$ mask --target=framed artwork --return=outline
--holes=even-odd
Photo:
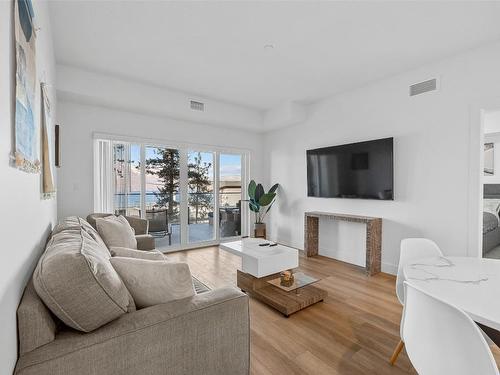
[[[491,143],[485,143],[484,146],[484,176],[493,176],[494,174],[494,143],[489,142]]]
[[[56,192],[53,179],[52,168],[50,160],[51,155],[48,134],[49,134],[48,129],[52,129],[51,102],[48,94],[46,85],[41,82],[41,100],[42,114],[41,129],[42,127],[41,136],[41,156],[42,164],[41,162],[42,180],[42,198],[49,199],[53,197]]]
[[[60,125],[55,125],[55,135],[54,133],[55,139],[55,165],[58,169],[61,165],[61,163],[60,156],[61,158],[60,145]]]
[[[15,105],[15,138],[14,153],[15,167],[27,172],[36,173],[40,172],[40,127],[36,125],[35,116],[35,95],[37,87],[36,80],[36,45],[35,41],[34,14],[31,0],[15,0],[14,20],[15,34],[16,62],[16,82]]]

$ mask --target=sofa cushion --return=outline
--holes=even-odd
[[[87,230],[83,219],[79,219],[80,227],[71,226],[61,229],[52,236],[34,272],[33,280],[36,291],[42,300],[53,313],[67,325],[80,331],[89,332],[113,320],[126,312],[135,310],[135,306],[129,292],[109,261],[111,255],[105,245],[96,240]]]
[[[164,260],[167,258],[158,250],[152,250],[148,251],[138,250],[121,247],[111,247],[110,250],[112,256],[125,257],[141,259],[154,260]]]
[[[122,216],[117,216],[111,215],[106,217],[96,219],[97,230],[104,241],[108,248],[115,247],[122,247],[134,249],[137,249],[137,241],[135,238],[135,234],[127,220]]]
[[[195,295],[195,291],[189,267],[187,263],[182,263],[151,260],[138,259],[122,257],[113,257],[110,262],[123,280],[133,297],[138,308],[142,308],[175,300],[191,297]]]
[[[53,230],[51,235],[54,235],[68,229],[75,229],[77,230],[82,229],[86,232],[97,242],[102,246],[106,246],[104,242],[100,236],[95,228],[90,225],[87,221],[79,217],[75,216],[71,216],[65,218],[58,223]]]

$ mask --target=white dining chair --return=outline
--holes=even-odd
[[[434,241],[424,238],[409,238],[401,240],[400,251],[400,256],[396,281],[396,294],[399,301],[403,306],[404,303],[404,267],[409,264],[419,259],[443,256],[443,254],[438,246]],[[404,346],[404,340],[400,339],[389,361],[392,366],[394,364]]]
[[[465,313],[456,307],[434,297],[405,281],[404,285],[405,293],[404,309],[401,325],[401,336],[405,343],[407,353],[416,371],[421,375],[440,375],[444,374],[463,375],[477,374],[486,375],[498,375],[499,371],[491,351],[481,331],[472,319]]]

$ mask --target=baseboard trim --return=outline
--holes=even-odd
[[[384,262],[382,262],[381,266],[382,272],[394,275],[397,275],[398,266],[396,265]]]

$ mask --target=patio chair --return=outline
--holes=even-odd
[[[240,214],[239,209],[231,209],[228,208],[224,209],[219,209],[219,219],[221,234],[222,237],[231,237],[239,235],[241,231]]]
[[[169,247],[171,244],[171,228],[168,221],[168,212],[166,208],[158,209],[153,209],[146,210],[146,217],[149,222],[149,234],[155,237],[162,238],[168,235],[169,243]]]

